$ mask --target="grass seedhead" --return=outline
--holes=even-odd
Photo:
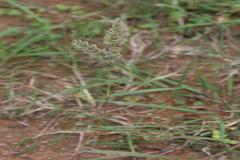
[[[72,44],[75,49],[79,50],[93,58],[94,58],[105,64],[114,64],[118,61],[123,59],[121,54],[123,46],[125,45],[128,40],[128,30],[127,26],[122,20],[118,19],[113,23],[113,24],[111,28],[106,32],[104,39],[105,48],[102,49],[95,45],[80,39],[77,40],[75,39]]]

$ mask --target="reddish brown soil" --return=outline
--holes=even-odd
[[[14,27],[21,27],[25,24],[24,23],[21,18],[15,17],[10,17],[12,18],[0,16],[0,31],[5,29],[9,27],[9,26]]]
[[[33,137],[39,133],[46,125],[49,121],[46,119],[26,119],[18,120],[16,119],[12,120],[6,119],[1,119],[0,122],[1,127],[0,134],[1,134],[0,141],[0,145],[1,147],[0,152],[1,160],[42,160],[47,159],[51,160],[62,159],[68,159],[72,157],[72,154],[76,146],[77,138],[76,136],[69,136],[64,138],[58,142],[54,142],[54,139],[41,139],[41,141],[36,143],[36,145],[32,151],[27,149],[30,149],[30,145],[35,145],[29,141],[29,144],[24,144],[20,143],[25,140],[24,139]]]

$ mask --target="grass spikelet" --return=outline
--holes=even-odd
[[[89,56],[98,60],[103,63],[108,64],[113,64],[120,60],[122,60],[122,54],[121,56],[122,48],[127,41],[128,37],[128,30],[127,26],[122,20],[118,19],[113,23],[113,24],[111,28],[107,31],[104,37],[104,43],[106,46],[105,48],[101,49],[94,44],[84,41],[80,39],[76,40],[77,39],[73,40],[72,45],[75,49],[81,51]]]

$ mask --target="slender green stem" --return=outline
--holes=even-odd
[[[112,70],[108,70],[107,74],[106,75],[108,76],[108,80],[107,87],[106,96],[102,106],[103,108],[103,117],[106,117],[107,115],[107,105],[108,105],[111,92],[111,84],[109,82],[111,78],[110,79],[111,71]]]

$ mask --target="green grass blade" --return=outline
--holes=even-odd
[[[124,157],[130,157],[147,158],[158,158],[158,160],[178,160],[178,158],[174,157],[164,156],[155,154],[141,153],[136,152],[134,153],[126,151],[120,151],[104,150],[84,150],[80,152],[82,153],[86,153],[101,154],[110,156],[119,157],[117,158]]]
[[[43,24],[46,24],[46,20],[36,14],[30,10],[27,6],[23,5],[22,5],[15,0],[4,0],[5,3],[7,3],[12,6],[17,8],[26,13],[32,18],[33,18],[37,21]]]
[[[133,91],[124,91],[111,94],[110,98],[111,97],[113,97],[126,96],[140,94],[148,93],[157,92],[173,91],[179,89],[184,89],[182,88],[154,88],[150,89],[145,89]]]

